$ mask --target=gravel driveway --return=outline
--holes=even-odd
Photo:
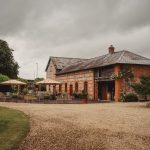
[[[19,148],[19,150],[150,150],[150,109],[146,108],[146,103],[117,103],[95,104],[44,104],[10,103],[0,103],[0,106],[5,106],[17,109],[22,111],[29,115],[31,123],[31,130],[26,138],[22,143]]]

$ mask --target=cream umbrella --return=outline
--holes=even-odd
[[[53,85],[60,84],[62,83],[55,80],[49,79],[45,79],[43,80],[35,83],[38,84],[50,84]]]
[[[45,79],[43,80],[35,83],[38,85],[42,85],[43,84],[48,85],[51,86],[49,85],[54,85],[53,89],[57,87],[55,86],[61,84],[61,82],[51,79]],[[41,86],[40,87],[41,90]]]
[[[19,94],[20,86],[21,85],[26,85],[26,83],[13,79],[9,79],[11,80],[5,81],[1,83],[0,84],[5,85],[15,86],[16,84],[18,87],[18,92]]]
[[[25,85],[26,83],[13,79],[7,81],[5,81],[1,83],[0,84],[5,85]]]

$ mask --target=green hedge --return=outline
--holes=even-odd
[[[136,94],[130,93],[128,95],[127,93],[124,97],[124,101],[127,102],[137,102],[138,100],[138,98]]]
[[[79,99],[87,99],[88,95],[88,94],[84,92],[82,93],[73,93],[74,98]]]
[[[44,95],[44,99],[47,100],[56,100],[56,96],[52,94],[50,95]]]

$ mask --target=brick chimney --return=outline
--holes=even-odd
[[[114,45],[109,45],[111,46],[107,49],[109,50],[109,54],[113,54],[115,51],[115,47],[112,46]]]

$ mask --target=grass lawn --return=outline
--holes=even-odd
[[[0,150],[9,150],[17,146],[20,141],[24,138],[29,130],[29,121],[27,116],[22,112],[17,110],[1,107],[0,108]]]

